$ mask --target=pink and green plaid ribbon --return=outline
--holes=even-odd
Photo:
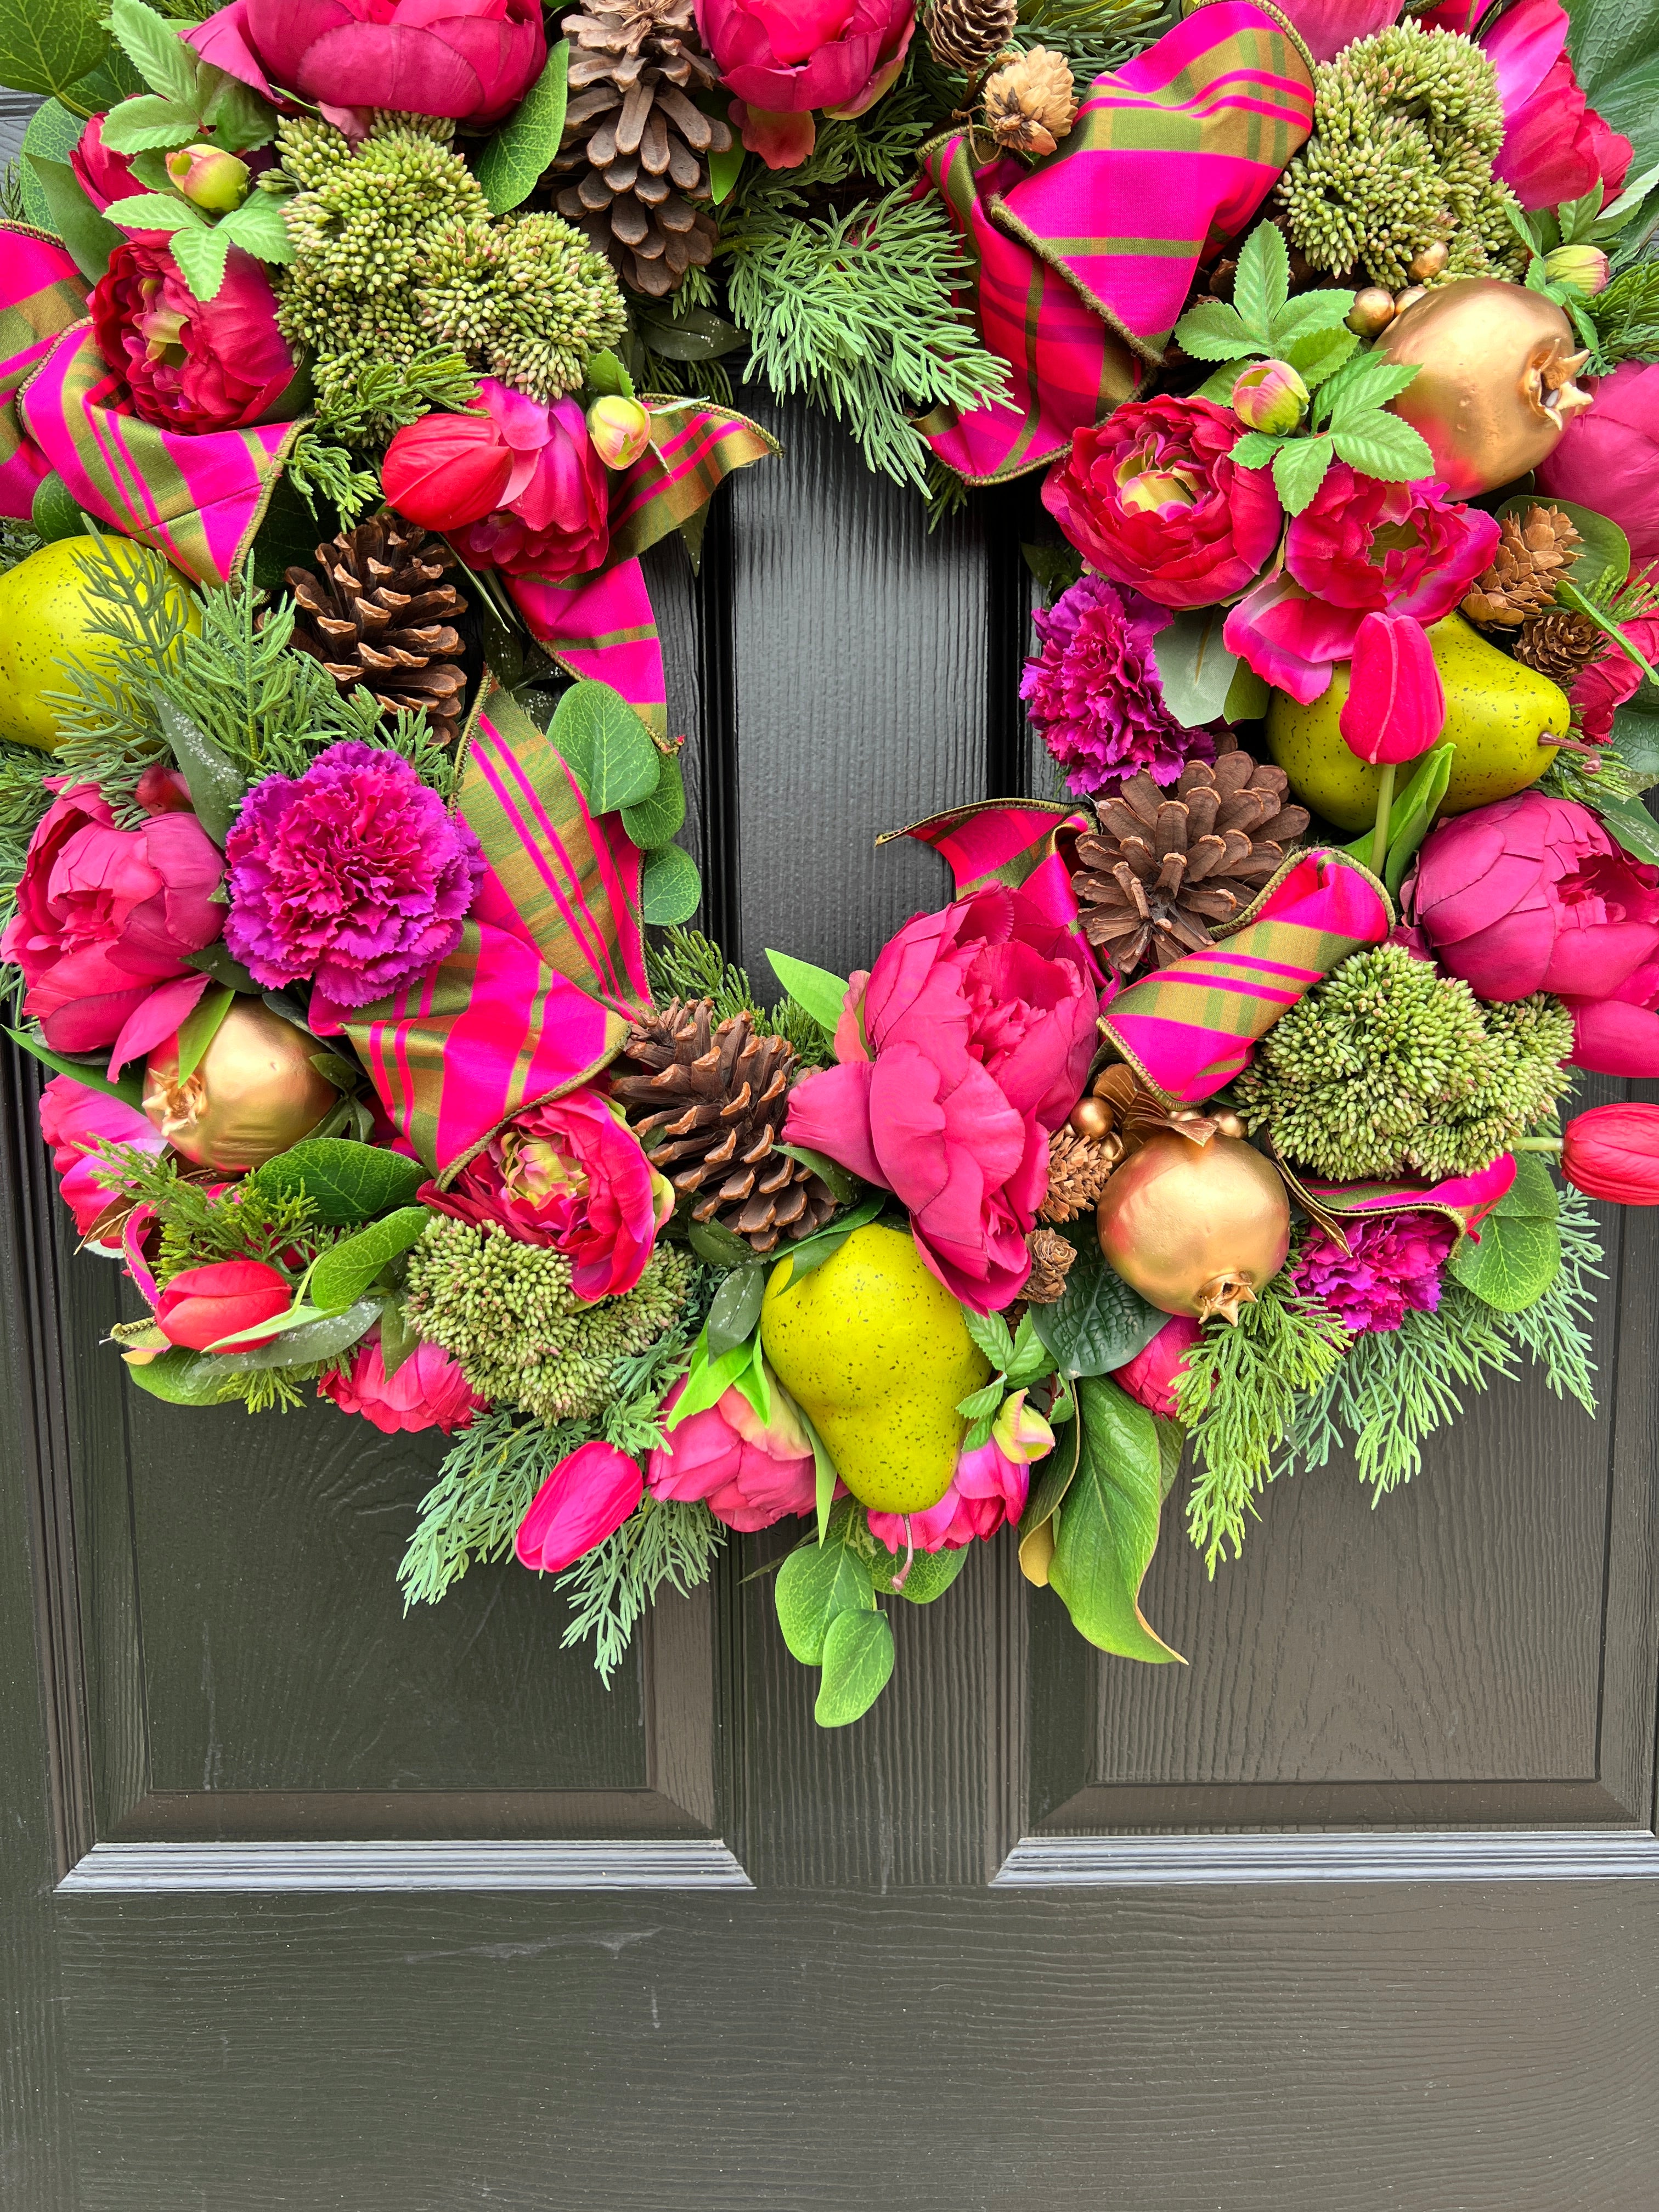
[[[1091,825],[1085,814],[1057,803],[1011,799],[975,803],[949,811],[877,838],[878,847],[903,836],[923,843],[940,854],[952,870],[957,896],[962,898],[994,882],[1023,890],[1051,921],[1072,933],[1091,972],[1101,981],[1101,967],[1080,931],[1077,898],[1071,884],[1077,836]],[[1107,978],[1108,995],[1115,981]]]
[[[88,284],[67,251],[55,240],[26,225],[0,222],[0,514],[23,520],[30,514],[35,489],[49,471],[48,464],[22,428],[15,403],[20,390],[64,331],[85,318]]]
[[[610,502],[610,564],[636,557],[696,515],[732,472],[780,452],[776,440],[745,416],[700,400],[651,394],[643,399],[652,421],[652,441],[643,454],[616,483]]]
[[[605,682],[629,701],[657,740],[667,738],[665,680],[659,639],[645,579],[637,558],[598,573],[561,581],[533,576],[504,575],[503,579],[529,629],[569,674]]]
[[[1516,1164],[1513,1156],[1506,1152],[1475,1173],[1429,1183],[1419,1179],[1340,1184],[1298,1176],[1278,1162],[1292,1194],[1318,1221],[1346,1243],[1342,1223],[1412,1212],[1432,1212],[1452,1220],[1462,1234],[1476,1235],[1477,1225],[1508,1192],[1515,1181]]]
[[[1102,419],[1135,390],[1144,363],[1158,364],[1201,258],[1244,229],[1311,129],[1314,84],[1305,48],[1273,8],[1256,0],[1203,0],[1187,19],[1121,69],[1095,79],[1064,146],[1033,168],[1003,155],[975,170],[969,134],[957,131],[924,149],[923,175],[938,191],[973,264],[973,297],[984,343],[1010,365],[1011,400],[962,415],[939,410],[918,425],[937,454],[970,482],[1001,481],[1045,464],[1069,448],[1073,432]]]

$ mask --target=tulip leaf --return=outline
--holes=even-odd
[[[845,1542],[808,1543],[789,1554],[780,1568],[775,1585],[775,1600],[781,1632],[792,1655],[804,1665],[821,1664],[826,1636],[832,1621],[843,1613],[875,1610],[874,1584],[869,1567]]]
[[[251,1179],[258,1188],[274,1198],[302,1194],[311,1199],[318,1221],[328,1225],[345,1225],[370,1220],[395,1209],[412,1205],[427,1173],[421,1164],[385,1147],[343,1139],[306,1139],[260,1166]]]
[[[1105,1374],[1125,1364],[1149,1343],[1170,1317],[1149,1304],[1106,1262],[1091,1232],[1079,1240],[1079,1256],[1068,1273],[1060,1301],[1029,1309],[1035,1331],[1053,1356],[1059,1372],[1070,1378]]]
[[[124,242],[123,234],[98,212],[86,195],[69,163],[30,152],[25,159],[37,180],[54,230],[83,275],[95,282],[106,272],[112,252]]]
[[[1334,440],[1329,434],[1295,440],[1284,444],[1273,459],[1273,486],[1287,514],[1298,514],[1310,503],[1319,489],[1332,459]]]
[[[1196,728],[1218,719],[1222,713],[1238,661],[1223,645],[1222,634],[1227,609],[1218,607],[1181,611],[1155,636],[1152,649],[1164,702],[1172,716],[1186,728]]]
[[[235,1001],[236,993],[228,986],[216,984],[208,989],[180,1024],[177,1032],[178,1065],[176,1080],[180,1085],[197,1070]]]
[[[222,847],[246,789],[245,779],[216,743],[192,719],[170,700],[152,692],[163,733],[188,787],[198,821],[215,842]]]
[[[409,1321],[403,1304],[398,1299],[387,1299],[381,1310],[380,1345],[384,1376],[389,1380],[416,1351],[422,1340]]]
[[[203,1353],[202,1359],[214,1361],[222,1371],[247,1372],[278,1368],[310,1365],[334,1357],[353,1346],[380,1318],[380,1301],[365,1297],[343,1312],[311,1319],[244,1352]]]
[[[432,1216],[423,1206],[400,1208],[328,1249],[318,1260],[311,1275],[310,1297],[315,1306],[328,1314],[343,1310],[368,1291],[390,1262],[418,1243]]]
[[[841,1612],[830,1622],[823,1641],[821,1685],[814,1711],[818,1725],[828,1728],[848,1725],[866,1714],[891,1677],[894,1665],[894,1644],[890,1625],[881,1612]]]
[[[127,1360],[127,1373],[135,1385],[153,1396],[171,1404],[198,1407],[221,1404],[239,1395],[232,1379],[233,1371],[222,1361],[210,1361],[205,1356],[176,1347],[149,1361]]]
[[[649,925],[665,927],[686,922],[695,914],[702,898],[701,878],[694,860],[678,847],[671,843],[647,854],[641,871],[641,905],[643,921]]]
[[[1478,1243],[1474,1236],[1463,1237],[1447,1264],[1453,1276],[1486,1304],[1503,1313],[1516,1313],[1533,1304],[1554,1279],[1560,1266],[1560,1240],[1558,1224],[1559,1199],[1548,1170],[1535,1153],[1516,1154],[1516,1178],[1510,1189],[1480,1223]]]
[[[710,198],[713,204],[719,206],[730,196],[740,173],[744,156],[744,149],[740,141],[734,141],[725,149],[709,153],[706,157],[709,177]]]
[[[773,1149],[805,1166],[823,1181],[840,1205],[850,1205],[864,1187],[859,1179],[840,1163],[813,1148],[775,1143]]]
[[[1153,1416],[1112,1382],[1093,1377],[1079,1385],[1079,1456],[1076,1475],[1066,1489],[1048,1578],[1085,1640],[1115,1655],[1161,1664],[1181,1657],[1151,1629],[1139,1608],[1139,1595],[1157,1544],[1164,1492],[1164,1456]]]
[[[707,1323],[708,1348],[711,1358],[719,1358],[751,1340],[759,1320],[766,1279],[765,1267],[757,1263],[734,1270],[723,1279],[710,1305]]]
[[[881,1595],[896,1595],[914,1604],[931,1603],[951,1586],[966,1563],[969,1547],[963,1546],[929,1553],[918,1550],[912,1553],[908,1571],[905,1574],[903,1553],[892,1553],[872,1536],[869,1562],[875,1589]],[[894,1579],[903,1573],[902,1584]]]
[[[500,216],[520,205],[534,188],[558,151],[568,104],[569,41],[562,40],[552,50],[538,80],[510,116],[483,148],[473,166],[492,214]]]
[[[6,1032],[15,1043],[57,1073],[64,1075],[103,1094],[116,1097],[137,1110],[142,1110],[143,1079],[141,1068],[112,1081],[105,1072],[103,1066],[95,1062],[83,1063],[51,1050],[39,1036],[29,1030],[8,1027]]]
[[[765,954],[778,980],[790,998],[801,1006],[832,1037],[839,1023],[848,988],[847,980],[805,961],[769,950]]]
[[[109,46],[96,0],[5,0],[0,9],[0,83],[19,92],[46,96],[66,91],[99,64]]]
[[[678,752],[660,758],[659,775],[655,788],[643,799],[621,809],[623,831],[636,848],[648,852],[669,844],[683,827],[687,810],[682,766]]]
[[[683,1421],[713,1407],[753,1364],[754,1344],[744,1340],[716,1354],[710,1350],[706,1328],[695,1346],[683,1391],[663,1423],[665,1431],[671,1434]]]

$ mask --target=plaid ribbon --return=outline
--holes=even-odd
[[[648,1001],[639,901],[641,857],[613,817],[594,817],[562,757],[507,691],[497,691],[480,703],[467,737],[456,809],[478,836],[487,861],[483,884],[455,951],[404,993],[344,1018],[343,1023],[395,1126],[441,1182],[448,1180],[512,1116],[588,1081],[616,1054],[633,1017]]]
[[[47,464],[21,428],[15,401],[19,392],[59,335],[85,317],[88,284],[64,246],[46,234],[19,223],[0,222],[0,514],[21,520],[29,517],[35,489],[49,471]]]
[[[1506,1152],[1476,1173],[1429,1184],[1420,1181],[1370,1182],[1340,1184],[1298,1177],[1279,1160],[1276,1162],[1293,1196],[1316,1221],[1347,1249],[1343,1222],[1422,1211],[1438,1213],[1453,1221],[1462,1235],[1476,1235],[1477,1225],[1512,1187],[1516,1170],[1513,1156]]]
[[[1369,872],[1339,851],[1316,850],[1293,855],[1248,909],[1212,946],[1156,970],[1119,994],[1102,1022],[1103,1033],[1167,1105],[1200,1102],[1224,1086],[1249,1064],[1254,1043],[1311,988],[1352,953],[1387,938],[1395,919],[1387,895]]]
[[[610,563],[635,558],[698,514],[728,474],[780,452],[776,440],[747,417],[699,400],[653,394],[643,399],[652,419],[652,443],[616,484],[610,501]]]
[[[951,868],[957,898],[994,883],[1021,890],[1038,906],[1048,920],[1072,933],[1092,975],[1102,981],[1100,963],[1081,933],[1077,898],[1071,884],[1077,836],[1090,826],[1086,815],[1060,804],[1014,799],[969,804],[877,837],[878,848],[902,836],[913,839],[939,853]],[[1107,978],[1107,996],[1115,987],[1115,979]]]
[[[659,639],[644,577],[637,558],[595,574],[561,581],[532,576],[504,575],[504,581],[533,636],[545,646],[567,672],[605,682],[629,701],[656,740],[666,742],[667,730],[665,674]]]
[[[1122,69],[1096,78],[1063,147],[1031,169],[1004,155],[975,170],[970,133],[951,133],[923,149],[922,169],[963,240],[983,343],[1010,364],[1012,399],[961,416],[938,410],[916,426],[939,455],[970,482],[1000,481],[1042,465],[1069,448],[1074,430],[1099,421],[1135,391],[1144,363],[1158,364],[1200,259],[1247,225],[1311,129],[1314,86],[1305,48],[1274,9],[1258,0],[1203,0],[1187,19]]]

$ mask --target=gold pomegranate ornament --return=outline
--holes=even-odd
[[[340,1094],[311,1061],[319,1048],[315,1040],[252,998],[241,997],[233,1005],[197,1067],[180,1083],[177,1036],[154,1051],[147,1060],[143,1104],[147,1119],[176,1151],[194,1163],[233,1174],[250,1170],[287,1149],[317,1127]]]
[[[1271,1164],[1240,1136],[1215,1133],[1201,1143],[1169,1128],[1150,1135],[1114,1173],[1097,1206],[1097,1232],[1102,1251],[1112,1267],[1156,1309],[1206,1321],[1218,1315],[1236,1324],[1239,1310],[1283,1267],[1290,1243],[1290,1206],[1284,1182]]]
[[[1563,308],[1540,293],[1510,282],[1478,277],[1457,280],[1427,292],[1388,323],[1375,351],[1396,364],[1417,364],[1419,374],[1389,406],[1420,433],[1433,453],[1437,472],[1454,495],[1465,498],[1508,483],[1534,468],[1552,451],[1567,422],[1592,404],[1592,397],[1573,380],[1588,359]]]

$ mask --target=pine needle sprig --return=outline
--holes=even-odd
[[[1179,11],[1167,0],[1022,0],[1018,21],[1011,43],[1023,50],[1039,45],[1066,55],[1079,88],[1087,85],[1095,76],[1119,68],[1172,26]]]
[[[548,1425],[500,1409],[477,1414],[469,1427],[457,1435],[441,1467],[437,1482],[421,1501],[417,1522],[397,1573],[407,1609],[416,1602],[436,1604],[473,1563],[500,1564],[512,1556],[514,1534],[542,1483],[557,1462],[587,1439],[588,1431],[579,1424]]]
[[[554,1587],[567,1595],[574,1613],[561,1641],[564,1650],[591,1638],[594,1646],[594,1665],[606,1684],[627,1653],[635,1625],[665,1584],[684,1595],[707,1580],[727,1533],[701,1501],[656,1500],[647,1493],[629,1521],[559,1577]]]
[[[153,684],[174,667],[190,618],[192,598],[162,557],[132,539],[111,539],[93,532],[96,550],[81,572],[88,635],[115,648],[114,654],[71,659],[60,665],[65,684],[44,695],[61,732],[55,758],[59,768],[99,787],[120,827],[137,828],[148,817],[136,802],[136,787],[146,769],[170,757],[161,731]]]
[[[1598,342],[1591,373],[1602,374],[1626,360],[1659,358],[1659,260],[1639,260],[1613,276],[1601,292],[1585,301],[1585,310],[1595,327]]]
[[[834,1061],[832,1042],[817,1021],[794,1000],[786,996],[770,1009],[762,1006],[745,971],[731,961],[702,933],[674,926],[661,931],[659,942],[647,942],[647,969],[655,1001],[711,1000],[714,1024],[744,1012],[753,1015],[769,1034],[783,1036],[804,1066],[827,1066]]]
[[[356,467],[354,457],[369,447],[382,445],[394,431],[434,410],[476,411],[479,396],[477,374],[452,347],[426,347],[409,359],[370,362],[348,385],[331,388],[319,399],[314,420],[294,441],[284,461],[287,476],[317,517],[321,501],[334,507],[348,528],[383,497],[377,466]]]

